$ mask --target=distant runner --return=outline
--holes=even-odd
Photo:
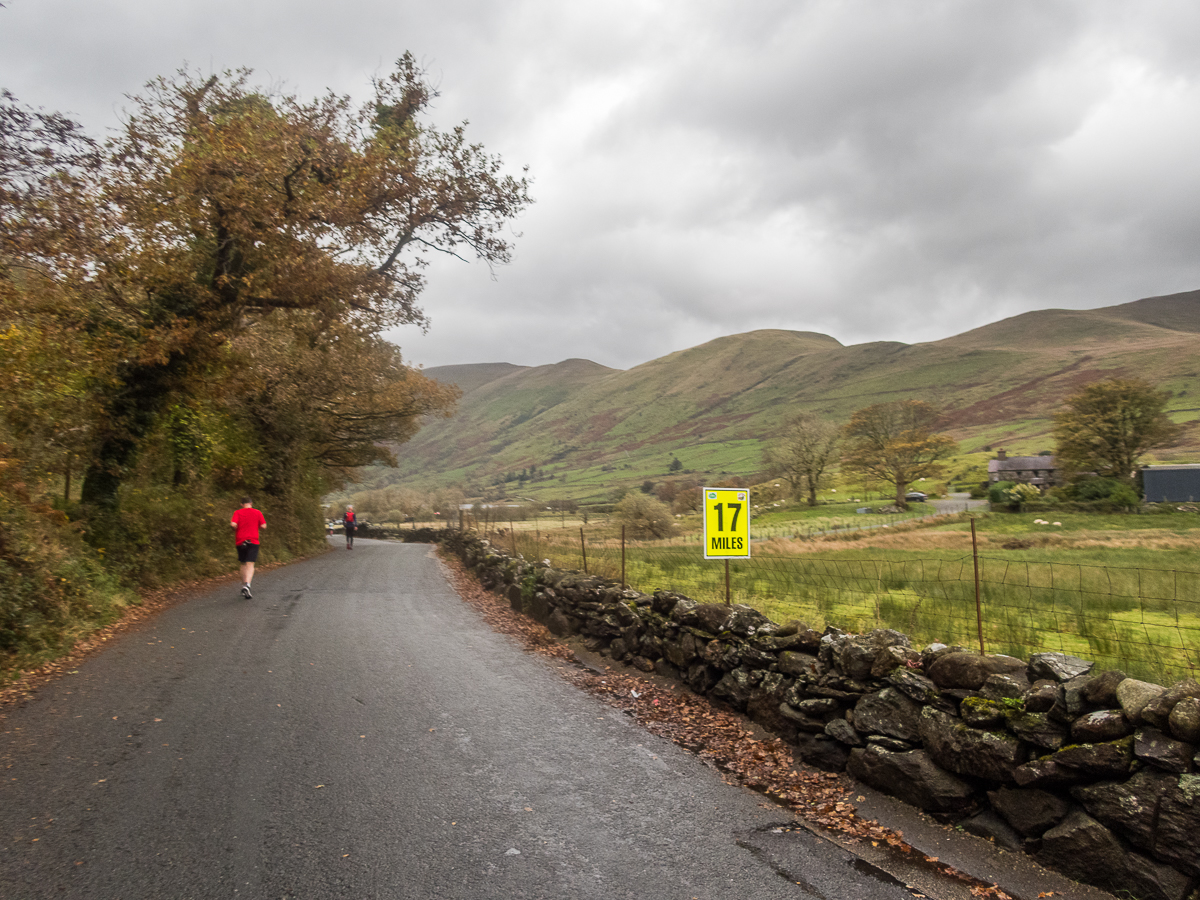
[[[347,549],[353,549],[353,541],[357,526],[356,516],[352,504],[346,507],[343,519],[343,523]]]
[[[265,518],[261,511],[252,506],[252,499],[248,496],[243,498],[242,507],[233,513],[230,523],[235,532],[235,538],[242,580],[241,594],[246,599],[252,599],[251,584],[259,549],[259,531],[266,527]]]

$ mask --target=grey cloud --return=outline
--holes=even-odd
[[[433,117],[441,127],[469,118],[469,133],[516,169],[529,162],[538,203],[519,222],[514,265],[496,271],[439,259],[424,304],[434,324],[426,337],[406,329],[397,336],[410,360],[432,364],[496,360],[535,365],[577,355],[622,368],[724,334],[766,326],[825,331],[842,341],[935,339],[1033,308],[1098,306],[1200,286],[1198,183],[1200,76],[1200,7],[1183,0],[1049,0],[1033,4],[973,0],[764,0],[750,5],[723,0],[615,0],[605,5],[531,0],[464,0],[434,5],[402,0],[350,0],[334,5],[261,0],[195,2],[13,0],[0,13],[0,82],[28,102],[76,112],[92,130],[114,122],[121,95],[187,61],[201,69],[252,66],[266,83],[286,82],[303,95],[329,88],[358,95],[407,48],[423,61],[440,90]]]

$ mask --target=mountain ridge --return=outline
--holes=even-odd
[[[533,368],[497,363],[429,368],[425,375],[459,385],[465,391],[454,418],[430,422],[401,451],[401,465],[387,481],[427,480],[478,487],[507,472],[535,467],[563,479],[601,470],[658,473],[675,456],[696,471],[747,474],[761,466],[762,451],[787,416],[806,409],[840,424],[861,407],[891,399],[922,399],[945,410],[945,427],[970,454],[994,445],[1035,452],[1049,448],[1053,414],[1064,398],[1089,382],[1115,376],[1140,376],[1172,392],[1172,416],[1188,425],[1186,441],[1173,457],[1200,455],[1200,290],[1088,310],[1043,310],[1024,313],[944,339],[912,344],[884,341],[845,346],[830,335],[770,328],[722,337],[619,371],[582,358]]]

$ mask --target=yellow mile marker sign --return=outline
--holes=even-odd
[[[749,493],[746,489],[702,488],[704,500],[704,555],[706,559],[750,558],[749,515]]]

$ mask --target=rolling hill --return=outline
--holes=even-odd
[[[764,447],[784,419],[802,409],[842,423],[858,408],[899,397],[926,400],[946,411],[946,428],[968,453],[1003,446],[1016,454],[1051,449],[1050,420],[1064,398],[1091,381],[1116,376],[1140,376],[1173,392],[1171,411],[1177,421],[1193,423],[1183,444],[1161,455],[1163,459],[1200,460],[1200,290],[1092,310],[1045,310],[1022,314],[944,340],[914,344],[878,342],[847,346],[824,334],[766,329],[722,338],[622,371],[577,358],[538,368],[500,363],[429,368],[424,374],[457,385],[465,391],[454,418],[430,422],[399,453],[400,467],[364,473],[367,483],[461,484],[473,495],[505,473],[536,467],[544,479],[557,479],[559,492],[580,496],[602,494],[605,483],[661,476],[673,457],[695,472],[749,474],[759,469]]]

